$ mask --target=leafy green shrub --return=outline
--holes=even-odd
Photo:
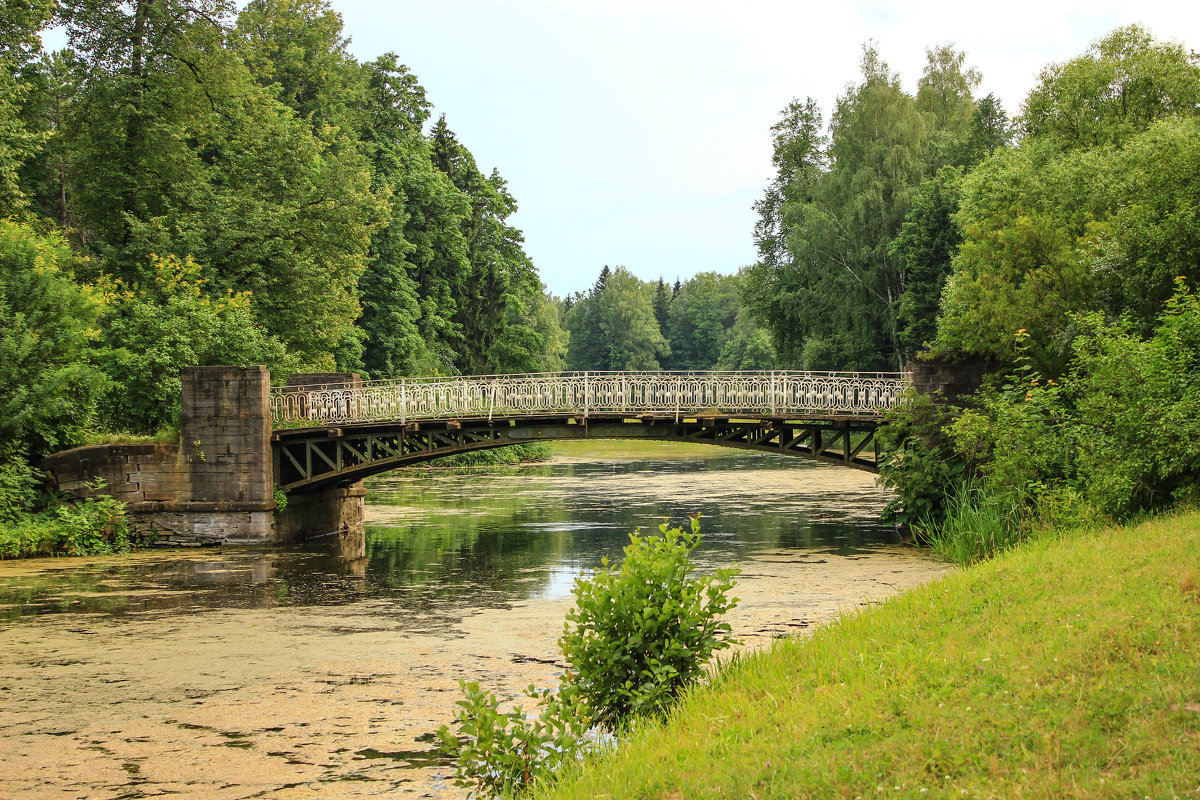
[[[1130,319],[1109,320],[1098,314],[1076,317],[1077,330],[1069,369],[1060,382],[1042,375],[1034,368],[1023,330],[1017,337],[1018,360],[1004,387],[979,395],[976,408],[965,410],[943,428],[961,465],[973,465],[987,480],[988,496],[1023,506],[1028,519],[1037,524],[1068,526],[1118,519],[1195,502],[1200,496],[1200,344],[1200,299],[1180,281],[1151,336],[1144,338]],[[881,469],[887,481],[902,488],[927,476],[902,462],[898,478]]]
[[[561,766],[580,757],[589,745],[584,737],[593,724],[614,731],[624,730],[635,718],[661,715],[701,674],[711,654],[732,644],[729,625],[720,618],[738,602],[727,595],[739,570],[725,567],[710,575],[696,576],[691,554],[700,542],[699,517],[693,517],[690,532],[660,524],[660,538],[632,533],[620,567],[611,567],[606,558],[591,579],[578,579],[575,589],[576,608],[571,610],[559,645],[570,667],[556,690],[527,689],[525,695],[541,703],[540,715],[532,719],[519,708],[501,713],[499,699],[473,682],[460,682],[465,695],[455,714],[457,736],[444,725],[438,732],[442,751],[458,759],[456,784],[481,790],[493,796],[511,796],[554,778]]]
[[[0,558],[14,558],[59,555],[102,555],[126,552],[144,543],[142,537],[131,530],[127,520],[125,504],[113,498],[104,496],[82,500],[73,504],[62,504],[42,513],[21,515],[9,522],[0,519]],[[101,483],[93,486],[94,491],[103,487]]]
[[[110,497],[87,498],[74,505],[61,505],[54,509],[53,514],[59,525],[59,535],[58,550],[68,555],[95,555],[128,552],[131,548],[131,533],[125,511],[125,503]]]
[[[606,558],[590,580],[578,580],[575,589],[576,607],[569,612],[560,647],[573,672],[572,678],[586,699],[597,724],[615,731],[621,729],[636,717],[660,716],[678,697],[681,692],[699,678],[712,653],[731,645],[730,626],[721,617],[738,602],[728,595],[739,569],[723,568],[710,575],[697,576],[691,554],[701,541],[699,517],[692,517],[690,532],[660,524],[661,537],[646,537],[632,533],[619,568],[610,566]]]
[[[1119,519],[1195,501],[1200,477],[1200,297],[1188,290],[1181,277],[1151,337],[1143,339],[1126,319],[1113,324],[1096,315],[1083,318],[1085,334],[1076,343],[1077,354],[1068,381],[1085,446],[1080,448],[1080,491],[1104,513]]]
[[[591,724],[586,704],[578,690],[569,680],[565,680],[557,691],[547,689],[539,691],[531,684],[524,694],[538,703],[542,710],[537,718],[529,718],[519,705],[507,713],[499,711],[500,702],[493,693],[481,689],[477,682],[459,681],[465,697],[457,703],[455,719],[459,735],[451,734],[446,725],[438,730],[441,751],[456,759],[456,784],[484,792],[494,797],[511,796],[530,788],[536,783],[551,780],[561,766],[578,758],[585,745],[584,737]]]
[[[967,479],[970,473],[969,462],[956,452],[947,429],[960,415],[960,409],[938,402],[928,396],[909,391],[902,403],[887,411],[878,433],[881,450],[887,455],[879,465],[880,482],[895,493],[895,497],[884,510],[884,519],[916,528],[940,523],[944,516],[949,499],[948,489]]]
[[[28,462],[23,448],[8,448],[11,452],[6,456],[0,449],[0,524],[15,521],[23,514],[28,512],[34,504],[38,482],[33,469]]]

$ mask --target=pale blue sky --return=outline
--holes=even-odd
[[[1200,4],[1183,0],[979,3],[949,2],[798,2],[751,0],[331,0],[342,15],[355,57],[365,61],[391,49],[419,77],[438,113],[443,113],[485,172],[498,167],[521,207],[512,222],[525,232],[527,249],[549,289],[560,295],[587,288],[604,264],[626,266],[643,278],[685,279],[699,271],[732,272],[754,260],[752,205],[772,177],[770,127],[792,97],[814,96],[827,116],[838,94],[857,77],[862,42],[875,39],[882,55],[912,91],[920,75],[926,46],[953,42],[984,75],[981,93],[995,92],[1012,115],[1044,65],[1083,53],[1088,44],[1119,25],[1141,22],[1159,36],[1200,49]]]

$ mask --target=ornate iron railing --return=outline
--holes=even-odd
[[[592,415],[661,413],[688,417],[700,414],[875,416],[897,402],[908,381],[905,373],[773,372],[660,372],[620,373],[590,372],[419,378],[357,383],[343,386],[287,386],[271,390],[272,422],[277,429],[373,422],[533,416],[553,414]]]

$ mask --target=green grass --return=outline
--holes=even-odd
[[[944,558],[962,565],[967,565],[993,556],[1016,545],[1024,538],[1018,506],[990,496],[979,486],[968,483],[958,487],[949,500],[945,516],[940,524],[928,524],[920,526],[933,551]]]
[[[177,425],[164,425],[152,434],[134,433],[123,431],[95,431],[86,436],[81,445],[134,444],[177,444],[179,440],[179,429]]]
[[[665,724],[644,726],[616,750],[587,763],[541,796],[559,798],[850,798],[909,797],[1200,798],[1200,514],[1192,513],[1126,528],[1032,540],[990,560],[836,622],[806,639],[780,641],[771,651],[743,659],[719,673],[712,685],[690,694]]]

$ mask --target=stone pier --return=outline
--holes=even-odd
[[[276,543],[340,532],[362,535],[364,491],[362,484],[291,496],[278,514],[276,507],[270,409],[270,372],[264,367],[211,366],[184,369],[182,377],[180,441],[175,444],[102,445],[78,448],[49,456],[41,465],[61,492],[81,498],[103,493],[126,502],[131,521],[138,530],[155,533],[158,544],[193,545],[229,543]],[[309,375],[295,376],[299,383],[348,383],[359,376],[321,374],[316,382]]]

